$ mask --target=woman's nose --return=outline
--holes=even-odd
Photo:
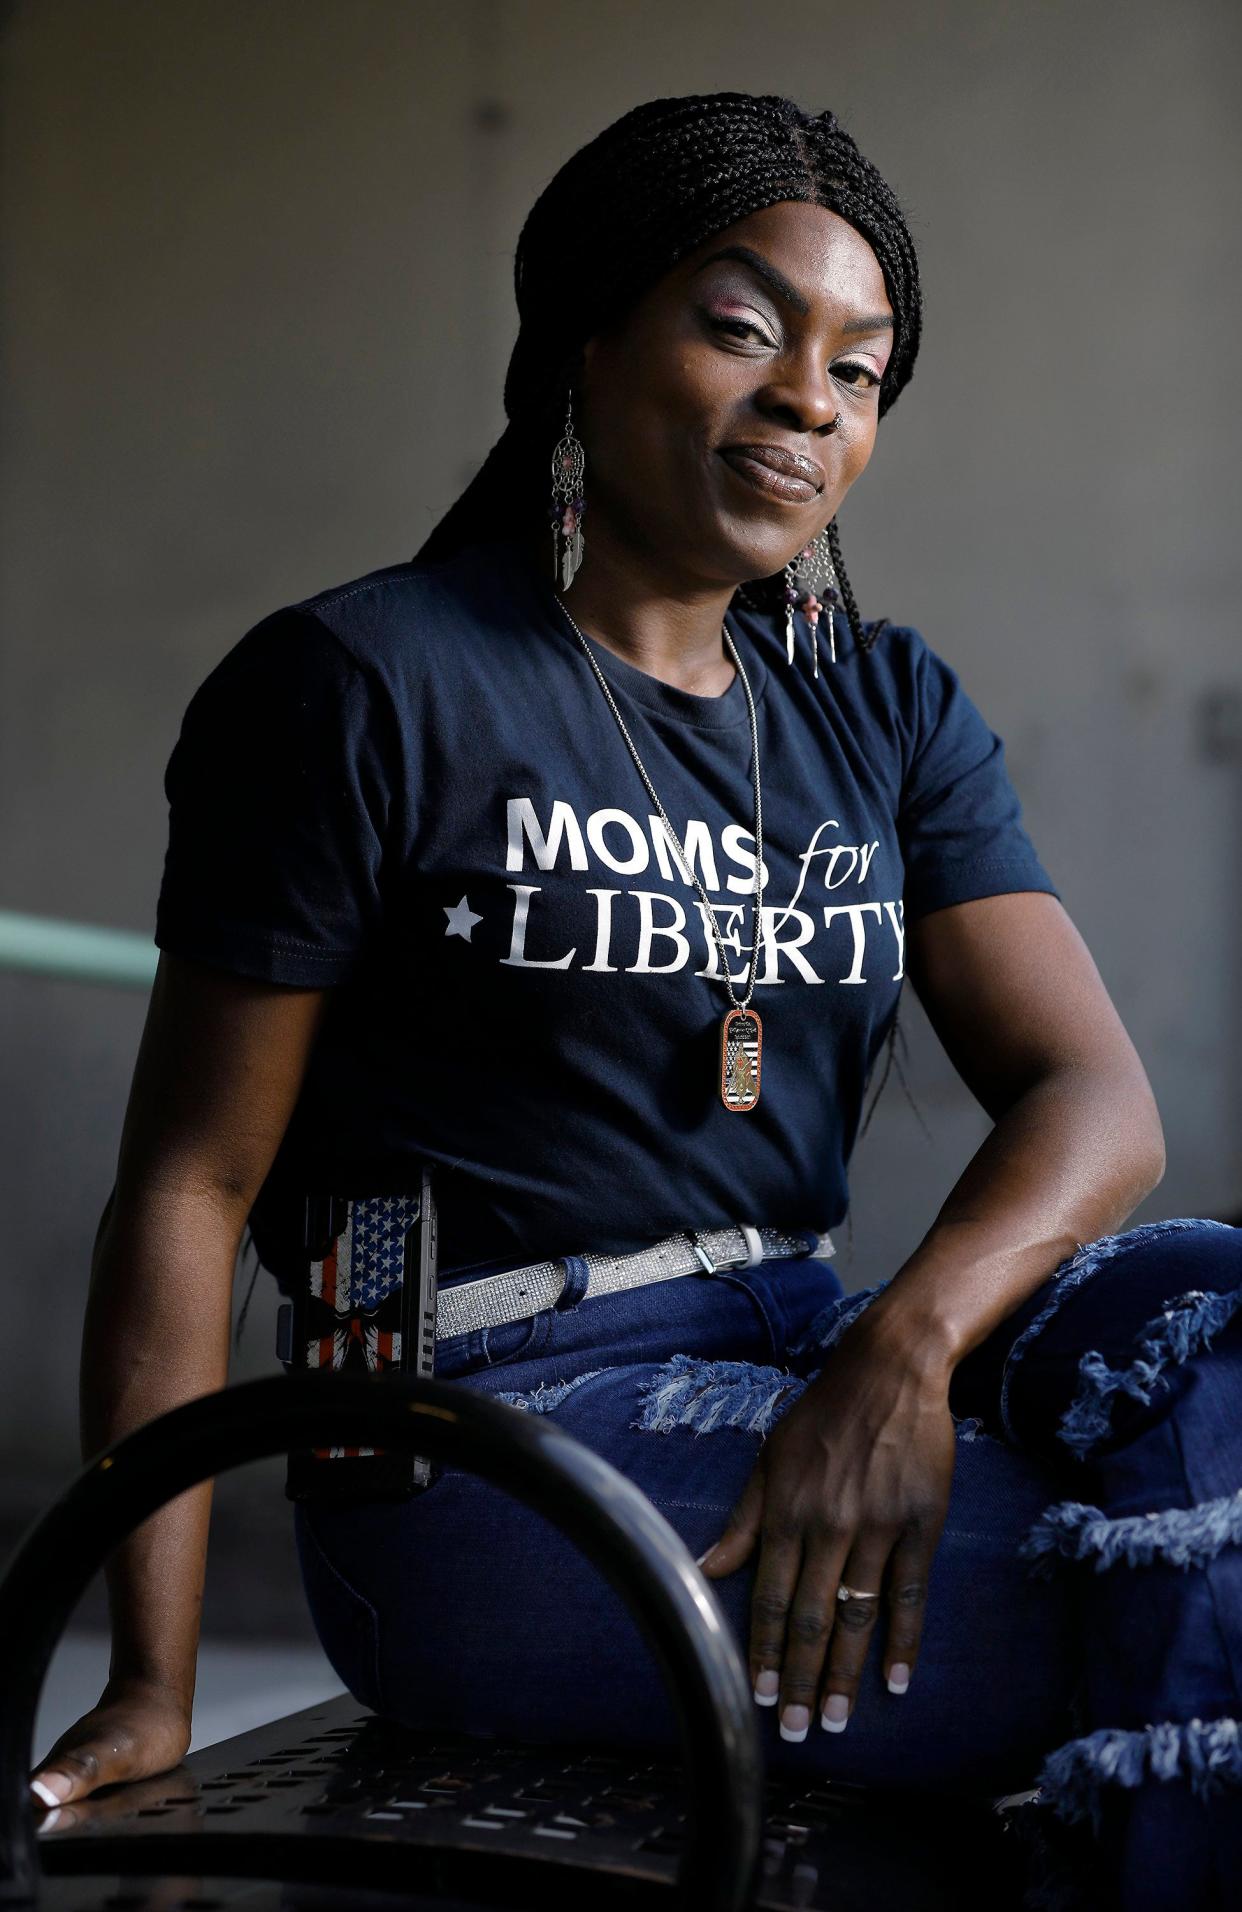
[[[809,370],[804,373],[787,374],[778,381],[774,380],[757,395],[757,401],[766,415],[778,419],[789,427],[802,432],[825,434],[831,431],[839,411],[838,397],[827,374]]]

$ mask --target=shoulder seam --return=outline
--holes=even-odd
[[[303,601],[293,608],[306,611],[310,614],[318,616],[320,610],[327,610],[356,596],[380,588],[383,583],[396,581],[386,578],[372,578],[363,583],[343,588],[326,597],[321,595]]]
[[[314,615],[320,610],[327,610],[354,597],[391,585],[412,583],[416,575],[427,577],[449,568],[459,561],[461,552],[454,552],[432,563],[421,562],[416,558],[383,567],[363,579],[323,593],[313,595],[288,608],[310,610]]]

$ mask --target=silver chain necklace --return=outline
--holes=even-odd
[[[722,635],[743,686],[749,713],[754,773],[755,888],[753,902],[753,940],[744,996],[740,1003],[735,993],[725,947],[712,904],[678,837],[654,787],[592,649],[558,593],[552,593],[583,648],[683,868],[696,887],[703,904],[705,920],[715,940],[721,973],[732,1006],[722,1019],[720,1041],[720,1098],[731,1112],[746,1112],[756,1105],[761,1085],[762,1025],[757,1012],[748,1009],[755,984],[762,937],[763,858],[762,849],[762,808],[757,719],[753,697],[743,665],[727,628],[722,625]]]

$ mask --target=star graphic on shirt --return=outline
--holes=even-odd
[[[464,894],[459,903],[453,907],[444,906],[447,919],[446,935],[459,935],[469,943],[473,926],[482,920],[481,916],[471,912],[467,898]]]

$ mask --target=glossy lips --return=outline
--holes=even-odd
[[[816,462],[783,447],[764,443],[723,446],[720,454],[728,465],[756,489],[771,497],[794,503],[805,503],[819,494],[825,484],[825,472]]]

